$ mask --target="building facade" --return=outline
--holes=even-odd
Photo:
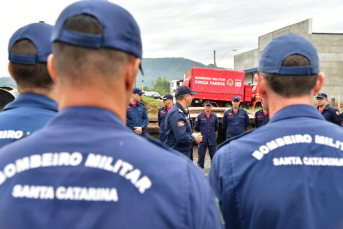
[[[317,49],[319,57],[321,71],[325,73],[326,78],[323,86],[321,92],[326,93],[328,96],[331,104],[337,107],[342,107],[343,99],[343,33],[316,33],[312,32],[312,19],[308,19],[288,26],[258,37],[258,48],[234,56],[234,70],[242,70],[246,72],[245,82],[246,84],[255,83],[254,75],[257,71],[257,68],[260,57],[263,50],[269,43],[274,38],[290,33],[294,33],[302,36],[311,41]]]

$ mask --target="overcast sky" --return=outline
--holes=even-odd
[[[206,64],[213,63],[213,50],[217,51],[217,61],[227,51],[231,49],[239,50],[235,52],[230,51],[219,61],[218,66],[233,69],[233,55],[257,48],[258,37],[275,30],[304,20],[309,18],[313,18],[312,32],[343,33],[343,5],[342,0],[278,0],[209,0],[205,1],[193,0],[110,0],[122,6],[132,13],[140,26],[143,42],[143,58],[170,57],[183,57]],[[7,68],[8,60],[7,46],[11,35],[19,28],[27,24],[40,21],[44,21],[50,24],[54,24],[58,16],[63,9],[74,1],[68,0],[0,0],[0,76],[8,76]]]

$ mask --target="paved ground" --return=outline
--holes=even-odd
[[[209,157],[208,149],[207,148],[205,159],[204,168],[204,172],[205,176],[207,176],[211,165],[210,155]],[[197,166],[198,156],[198,146],[193,146],[193,161]]]

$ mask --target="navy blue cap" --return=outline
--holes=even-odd
[[[173,96],[170,94],[165,94],[163,98],[163,100],[165,100],[169,99],[173,100]]]
[[[238,100],[238,103],[240,101],[240,97],[238,96],[234,96],[236,97],[233,97],[232,101],[237,100]]]
[[[19,29],[14,33],[10,39],[8,49],[9,56],[9,60],[14,63],[22,64],[33,65],[37,63],[47,63],[47,58],[52,52],[52,44],[50,40],[53,29],[53,25],[45,24],[43,21],[38,23],[33,23],[25,26]],[[11,50],[14,44],[19,41],[24,39],[28,39],[33,43],[37,50],[37,55],[20,55],[11,53]]]
[[[265,73],[271,73],[283,75],[314,75],[320,73],[319,66],[319,60],[316,49],[311,42],[304,38],[298,35],[290,33],[286,35],[281,36],[274,39],[266,46],[261,55],[258,70]],[[310,65],[308,66],[282,66],[283,61],[289,56],[295,54],[304,56],[309,59]]]
[[[146,93],[144,92],[143,92],[138,88],[134,88],[133,90],[133,94],[137,94],[142,95]]]
[[[192,92],[190,88],[186,86],[181,86],[177,88],[175,92],[175,97],[186,94],[196,95],[199,93]]]
[[[315,97],[318,98],[323,98],[321,99],[327,98],[327,94],[323,93],[317,93],[319,94]]]
[[[91,48],[111,48],[123,51],[133,55],[138,58],[142,59],[142,45],[140,31],[139,27],[132,15],[125,9],[117,5],[106,0],[84,0],[73,3],[64,9],[57,20],[52,37],[52,42],[59,41],[79,46]],[[96,34],[87,34],[64,29],[65,24],[70,18],[82,14],[87,14],[93,16],[98,19],[102,26],[104,31],[104,35]],[[140,67],[143,75],[143,73],[141,66]]]
[[[212,106],[212,102],[210,101],[205,101],[204,105],[207,106]]]

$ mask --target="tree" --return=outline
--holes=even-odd
[[[144,86],[143,90],[145,91],[149,91],[150,89],[146,86]]]
[[[167,77],[164,77],[158,76],[156,80],[152,82],[154,91],[155,91],[159,92],[162,96],[167,92],[169,91],[170,87],[170,82],[165,78]]]

